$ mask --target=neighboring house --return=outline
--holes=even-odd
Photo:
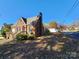
[[[72,32],[76,32],[79,31],[79,26],[77,25],[72,25],[71,27],[72,29],[71,30]]]
[[[61,32],[69,32],[69,27],[65,25],[63,25],[62,29],[61,27]]]
[[[59,32],[58,25],[57,27],[53,27],[49,26],[48,30],[52,33],[56,33]]]
[[[49,28],[49,31],[52,33],[59,32],[59,30],[55,28]]]
[[[50,24],[44,24],[44,31],[48,29],[50,32],[50,33],[54,33],[60,31],[56,28],[53,28],[48,25]]]
[[[40,13],[40,14],[34,17],[28,18],[21,17],[17,22],[17,23],[11,26],[12,32],[11,32],[14,37],[18,34],[21,33],[31,35],[38,36],[36,37],[41,36],[42,36],[43,32],[42,18],[42,13]]]

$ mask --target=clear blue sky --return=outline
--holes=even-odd
[[[19,18],[22,16],[25,17],[29,17],[37,15],[39,11],[40,13],[40,10],[43,14],[43,22],[46,23],[53,21],[57,21],[59,23],[64,24],[62,23],[68,24],[74,22],[72,21],[79,18],[79,4],[75,9],[68,17],[64,18],[64,17],[72,6],[74,4],[75,0],[0,0],[0,26],[2,26],[2,24],[6,22],[7,23],[15,23],[18,19]]]

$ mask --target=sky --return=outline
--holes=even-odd
[[[70,24],[75,20],[79,18],[79,5],[71,12],[73,13],[70,13],[66,18],[65,16],[68,12],[72,6],[74,4],[75,0],[0,0],[0,25],[1,27],[3,23],[9,23],[13,24],[16,23],[17,20],[21,17],[26,17],[26,18],[35,16],[39,14],[39,12],[42,12],[43,14],[43,23],[48,23],[52,21],[55,21],[61,24]]]

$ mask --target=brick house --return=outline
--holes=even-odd
[[[14,37],[18,34],[21,33],[31,35],[35,35],[37,37],[43,35],[43,31],[42,18],[42,13],[39,13],[39,15],[29,18],[25,18],[23,17],[19,18],[19,19],[16,24],[12,25],[11,28],[11,32],[13,37]],[[10,34],[7,33],[7,37],[9,37]]]

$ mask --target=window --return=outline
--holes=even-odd
[[[22,26],[22,31],[25,31],[25,26]]]

